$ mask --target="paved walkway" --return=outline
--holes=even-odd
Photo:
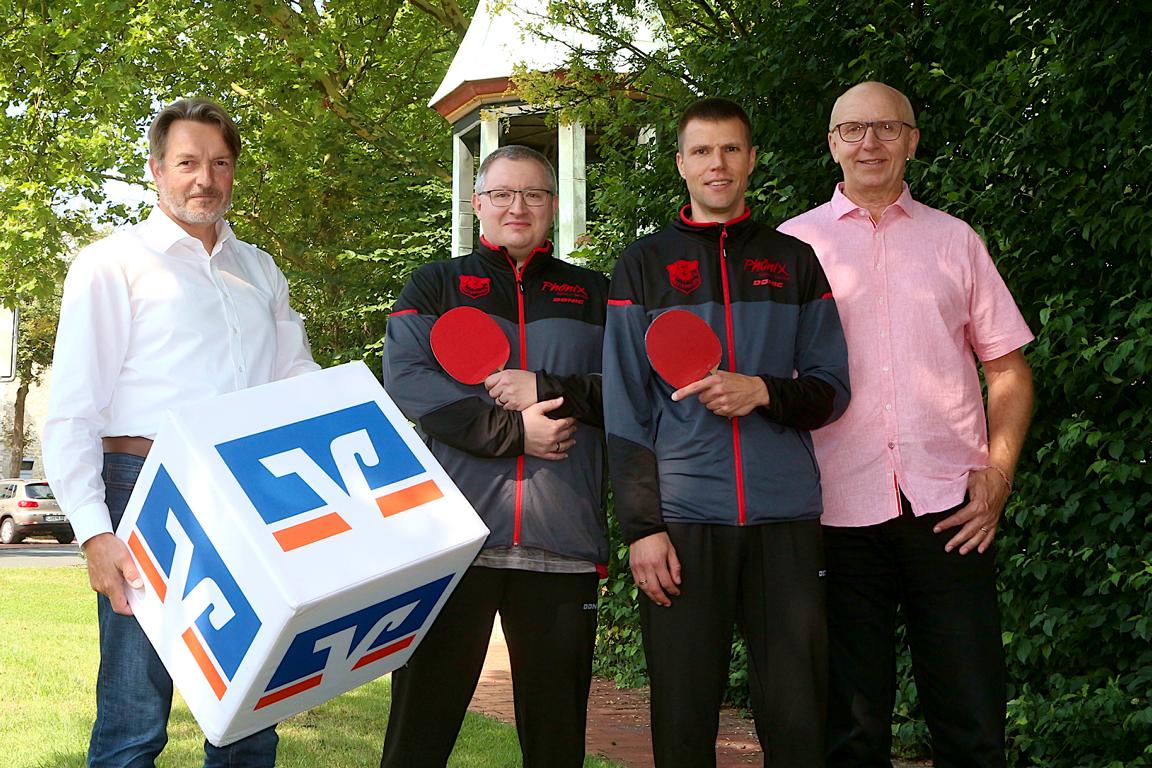
[[[13,567],[13,568],[75,566],[84,564],[77,544],[61,544],[36,541],[26,541],[19,544],[4,545],[0,543],[0,568]]]
[[[594,677],[590,694],[587,736],[587,750],[589,755],[600,755],[631,768],[653,768],[650,745],[647,689],[618,689],[609,681]],[[470,707],[473,711],[510,723],[514,723],[511,679],[506,645],[497,620],[481,679]],[[723,711],[720,716],[717,750],[717,768],[738,768],[742,766],[762,766],[762,756],[751,720],[740,717],[735,711]],[[894,768],[931,768],[931,763],[912,763],[893,760]]]

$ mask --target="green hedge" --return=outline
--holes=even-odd
[[[824,143],[827,115],[835,95],[859,79],[881,79],[907,92],[918,109],[923,138],[908,178],[917,198],[969,221],[981,232],[1037,336],[1027,350],[1037,385],[1037,411],[999,541],[1002,603],[1011,682],[1009,728],[1014,765],[1078,768],[1152,765],[1152,472],[1152,396],[1147,383],[1152,346],[1152,216],[1146,212],[1152,161],[1149,95],[1152,90],[1152,13],[1145,2],[1044,2],[1021,5],[960,2],[884,2],[865,4],[792,0],[771,5],[733,1],[730,12],[689,25],[674,3],[662,3],[686,76],[657,60],[636,84],[653,95],[646,103],[614,101],[601,92],[598,108],[582,113],[604,132],[607,149],[591,177],[593,217],[589,254],[607,268],[623,243],[671,218],[684,192],[671,163],[674,113],[696,93],[733,97],[750,110],[761,155],[751,188],[758,216],[776,222],[826,200],[839,176]],[[617,559],[602,607],[600,665],[628,682],[644,679],[631,581]],[[916,753],[926,744],[905,660],[895,731],[900,748]],[[657,144],[650,158],[637,151],[634,136],[618,126],[641,121],[657,126]],[[731,697],[743,702],[737,663]]]

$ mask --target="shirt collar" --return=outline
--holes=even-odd
[[[203,245],[199,240],[186,232],[183,228],[158,206],[154,206],[142,225],[141,231],[142,237],[149,246],[167,254],[177,243],[186,243],[199,253],[203,253]],[[234,238],[234,232],[226,220],[222,219],[216,223],[217,242],[215,248],[210,256],[220,252],[225,243]]]
[[[832,211],[836,218],[840,219],[859,210],[867,210],[855,203],[844,194],[843,190],[844,184],[841,182],[836,185],[831,202]],[[889,210],[895,208],[907,216],[912,217],[913,202],[907,182],[903,182],[901,192],[897,199],[889,206]]]

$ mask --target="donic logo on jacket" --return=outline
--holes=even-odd
[[[321,685],[326,676],[342,677],[409,647],[452,580],[454,574],[448,574],[429,583],[300,633],[292,641],[254,710],[258,710]]]
[[[356,529],[358,519],[389,517],[443,497],[443,493],[374,401],[357,405],[220,444],[217,450],[282,549],[287,553]]]
[[[160,466],[127,541],[147,579],[168,612],[190,617],[181,637],[217,698],[221,700],[263,624],[165,468]]]

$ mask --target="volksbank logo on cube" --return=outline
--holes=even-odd
[[[293,640],[254,709],[258,710],[300,694],[322,684],[326,677],[345,676],[408,648],[456,574],[449,574],[420,587],[300,633]]]
[[[374,401],[220,444],[218,451],[282,549],[288,552],[352,530],[372,515],[392,516],[442,497],[443,493]]]
[[[173,412],[156,437],[117,534],[126,541],[145,579],[145,589],[128,591],[131,608],[210,742],[225,745],[395,669],[410,656],[488,533],[482,522],[363,363],[352,363],[204,401]]]
[[[128,542],[145,576],[161,602],[189,618],[188,626],[179,628],[180,637],[217,699],[222,699],[261,627],[262,622],[165,468],[161,465],[150,488]]]

